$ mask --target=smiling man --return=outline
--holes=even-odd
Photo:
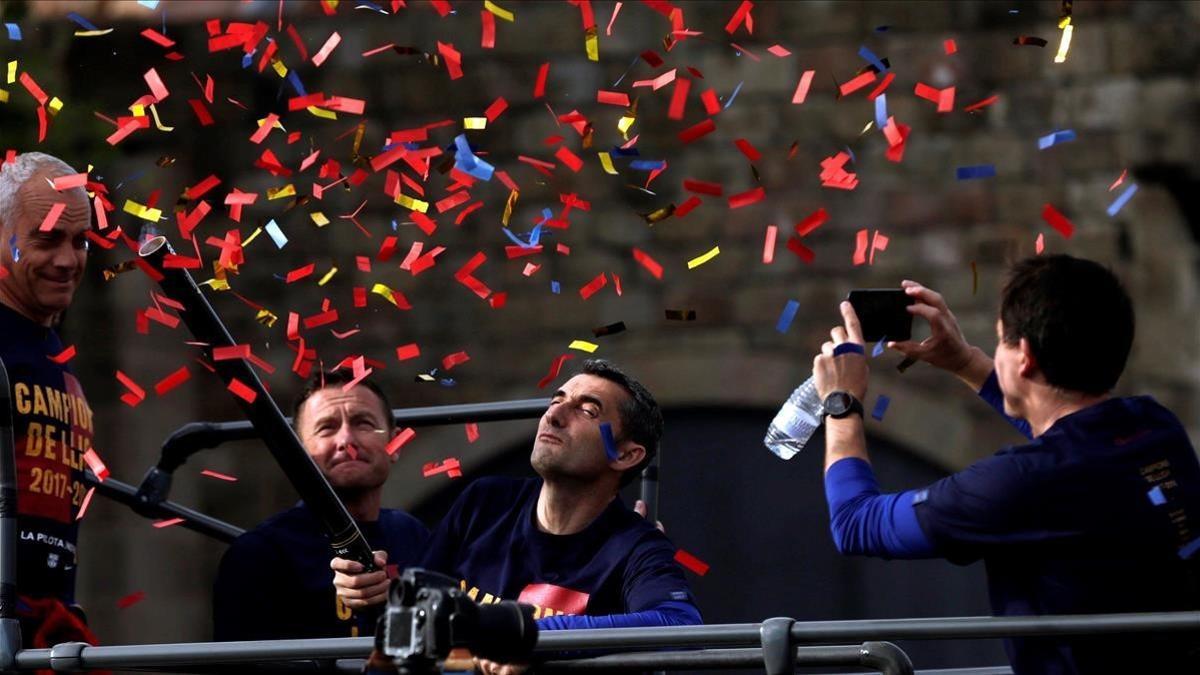
[[[664,534],[619,499],[617,491],[635,477],[656,454],[664,423],[658,405],[645,387],[605,360],[590,360],[555,393],[539,424],[530,460],[540,479],[480,478],[464,491],[436,530],[422,564],[427,568],[457,577],[472,598],[484,604],[513,599],[533,605],[541,630],[697,624],[702,621],[680,567],[674,560],[674,548]],[[359,563],[336,558],[332,563],[339,594],[352,609],[384,603],[389,583],[384,572],[363,573]],[[477,665],[484,673],[510,673],[520,669],[484,661]]]
[[[341,637],[373,634],[375,609],[354,612],[335,595],[329,566],[330,544],[316,515],[302,502],[239,537],[222,558],[214,588],[214,637],[218,640],[236,640]],[[315,372],[295,403],[293,424],[308,453],[338,495],[368,541],[388,552],[389,559],[403,567],[414,565],[424,551],[429,532],[419,521],[401,510],[381,509],[381,493],[397,455],[388,455],[387,446],[396,433],[389,403],[381,389],[369,381],[352,383],[353,376],[344,369],[329,373]]]
[[[0,166],[0,356],[6,367],[12,388],[18,479],[18,590],[22,597],[18,607],[25,646],[46,646],[57,641],[79,639],[94,641],[84,626],[82,613],[74,603],[78,525],[75,518],[85,491],[82,481],[82,454],[92,447],[93,417],[81,387],[68,364],[70,356],[54,328],[71,303],[87,263],[87,231],[90,225],[90,204],[83,187],[56,189],[54,179],[78,173],[63,161],[42,153],[25,153]]]

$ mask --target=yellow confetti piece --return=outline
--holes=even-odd
[[[318,227],[323,227],[330,222],[326,216],[321,212],[315,212],[310,214],[310,217],[313,221]]]
[[[719,255],[720,251],[719,246],[714,246],[711,250],[704,254],[688,261],[687,265],[688,269],[693,269],[704,264]]]
[[[163,125],[159,117],[156,107],[152,103],[149,107],[157,129],[161,131],[168,132],[173,131],[175,127],[167,127]]]
[[[260,309],[256,315],[256,321],[264,325],[269,328],[273,328],[278,319],[278,316],[266,309]]]
[[[6,90],[0,89],[0,103],[7,103],[9,100],[9,94]]]
[[[256,228],[254,232],[246,239],[242,242],[242,246],[245,247],[251,244],[262,232],[262,228]]]
[[[1062,35],[1058,51],[1054,59],[1054,63],[1064,63],[1067,57],[1073,31],[1073,26],[1069,22],[1069,17],[1064,20],[1068,22],[1063,28]]]
[[[51,115],[54,116],[58,114],[62,109],[64,104],[56,95],[48,102],[47,106],[49,109]]]
[[[585,44],[588,58],[591,61],[599,61],[599,53],[597,29],[594,26],[586,30]]]
[[[636,117],[626,115],[622,117],[618,122],[617,127],[618,129],[626,140],[628,139],[628,131],[636,121]]]
[[[6,83],[11,84],[15,83],[18,63],[16,60],[8,61],[7,68],[7,74]]]
[[[331,270],[324,275],[318,282],[318,286],[323,286],[337,273],[338,269],[335,265]]]
[[[276,59],[272,59],[272,66],[273,70],[277,73],[279,77],[283,78],[287,77],[288,73],[288,68],[280,61]]]
[[[1063,16],[1058,23],[1058,29],[1065,29],[1068,25],[1071,25],[1071,16]]]
[[[464,119],[464,129],[471,130],[481,130],[486,128],[487,122],[487,117],[468,117]]]
[[[113,32],[114,28],[107,28],[109,29],[86,30],[78,30],[74,32],[74,35],[78,37],[89,37],[106,35]]]
[[[489,0],[485,0],[484,4],[484,8],[500,19],[511,22],[514,21],[514,15],[511,11],[501,8]]]
[[[156,208],[149,208],[136,202],[127,199],[123,207],[125,212],[147,221],[156,223],[161,220],[162,214],[161,210]]]
[[[514,209],[519,197],[519,192],[516,190],[511,190],[505,206],[505,209],[502,215],[502,225],[507,227],[510,221]]]
[[[138,104],[136,104],[129,107],[132,114],[136,117],[145,117],[145,106]]]
[[[306,110],[314,116],[326,119],[336,120],[337,116],[335,112],[323,109],[313,106],[308,106]]]
[[[574,340],[569,344],[568,348],[590,353],[595,352],[599,345],[589,342],[581,340]]]
[[[282,131],[286,132],[286,129],[278,119],[276,119],[273,124],[273,129],[278,129]],[[265,118],[257,119],[256,126],[261,129],[267,118],[263,117]]]
[[[268,200],[274,200],[296,195],[296,190],[292,184],[289,184],[281,188],[269,188],[266,192]]]
[[[611,157],[608,152],[600,152],[598,155],[602,166],[605,172],[611,175],[617,175],[618,172],[615,169],[612,162]]]
[[[214,291],[228,291],[230,288],[228,281],[224,279],[213,278],[197,284],[203,286],[209,286]]]
[[[381,283],[375,283],[371,289],[371,293],[379,295],[387,301],[395,306],[398,306],[393,293],[392,289]]]
[[[395,202],[408,209],[414,211],[418,211],[425,214],[430,206],[428,202],[406,196],[402,193],[398,193]]]

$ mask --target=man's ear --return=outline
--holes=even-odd
[[[646,451],[645,447],[631,440],[621,444],[618,450],[617,459],[608,463],[610,467],[620,471],[624,471],[637,465],[645,459],[646,455]]]
[[[1021,338],[1019,342],[1018,347],[1021,356],[1021,360],[1019,366],[1019,375],[1027,379],[1033,379],[1040,374],[1040,367],[1036,358],[1026,338]]]

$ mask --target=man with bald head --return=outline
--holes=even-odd
[[[79,383],[67,362],[66,348],[54,328],[71,303],[86,265],[91,209],[84,187],[56,189],[54,179],[77,174],[73,168],[51,155],[30,152],[0,166],[0,354],[9,376],[13,406],[18,478],[18,605],[25,647],[47,646],[66,639],[93,641],[74,602],[76,568],[77,514],[84,495],[82,455],[92,446],[93,415]]]

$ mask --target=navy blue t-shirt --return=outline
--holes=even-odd
[[[237,538],[222,558],[214,588],[214,639],[220,641],[361,636],[373,635],[379,606],[369,611],[351,612],[336,596],[330,564],[332,553],[327,536],[315,515],[302,503],[274,516]],[[382,509],[378,521],[357,523],[373,550],[387,550],[389,565],[396,564],[402,569],[416,564],[428,543],[429,532],[421,522],[403,511]]]
[[[76,570],[77,512],[87,490],[81,481],[84,466],[83,455],[93,444],[93,415],[80,385],[69,366],[49,359],[62,353],[65,347],[54,330],[36,323],[0,303],[0,358],[4,362],[11,386],[18,489],[19,542],[17,552],[18,593],[29,596],[57,598],[70,605],[74,600]]]
[[[1043,435],[1024,445],[1010,447],[919,492],[912,501],[921,528],[944,556],[962,565],[983,558],[995,615],[1027,615],[1200,610],[1200,462],[1177,417],[1150,397],[1111,398],[1057,420]],[[1128,635],[1081,638],[1024,638],[1005,641],[1015,673],[1134,673],[1185,665],[1185,652],[1200,649],[1200,637],[1179,632],[1173,636],[1140,637]],[[1003,413],[1000,391],[994,373],[979,394]]]
[[[422,566],[460,579],[463,588],[477,602],[488,603],[514,599],[535,606],[535,618],[557,615],[609,615],[646,611],[663,602],[695,603],[680,566],[674,561],[675,549],[663,534],[616,498],[586,529],[572,535],[554,535],[540,531],[536,524],[536,506],[542,483],[540,479],[481,478],[472,483],[460,496],[434,533]]]

